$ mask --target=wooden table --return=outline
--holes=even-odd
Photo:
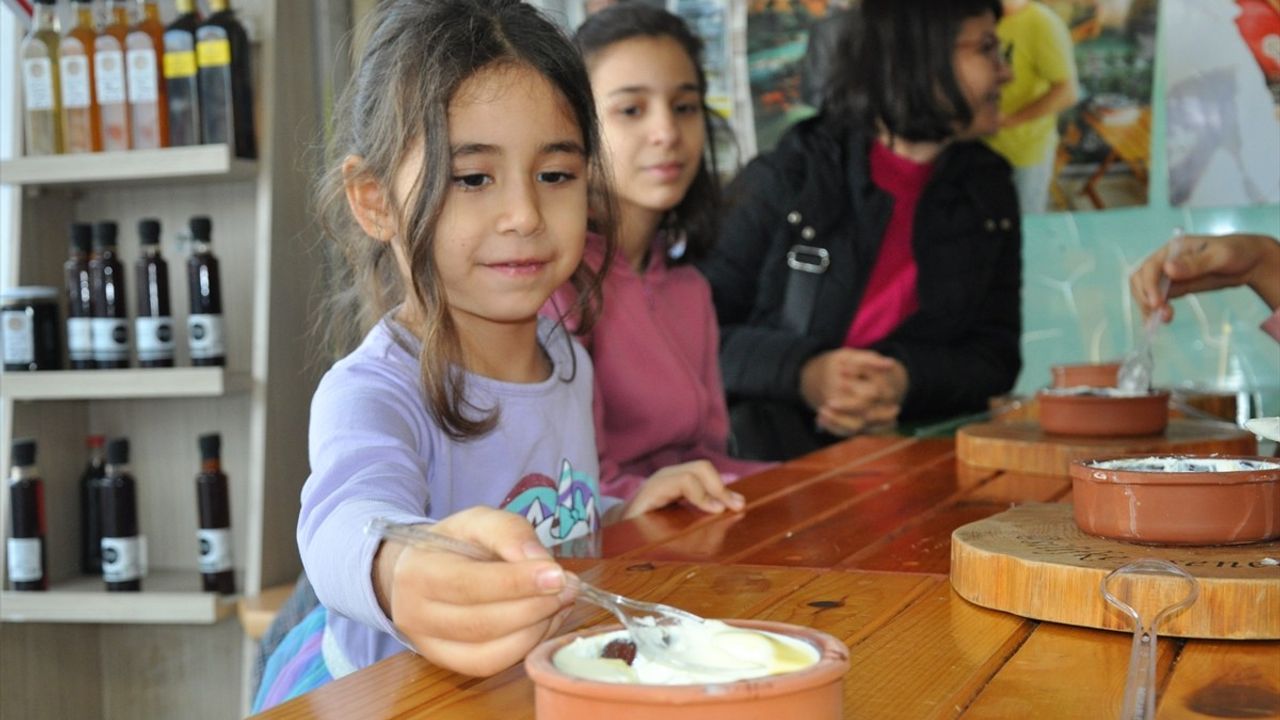
[[[845,715],[849,718],[1111,718],[1118,715],[1129,654],[1130,635],[1033,621],[969,604],[952,591],[948,582],[950,532],[958,526],[999,512],[1015,503],[1069,501],[1069,479],[970,469],[955,462],[952,440],[867,437],[850,440],[740,481],[735,487],[749,499],[745,514],[713,517],[682,509],[668,510],[607,528],[600,541],[603,560],[565,558],[564,564],[592,582],[625,594],[675,604],[705,616],[771,619],[812,626],[842,639],[851,648],[851,669],[845,679]],[[491,678],[470,678],[451,673],[405,652],[269,711],[262,718],[400,718],[532,720],[533,688],[519,665]],[[1161,640],[1159,658],[1160,718],[1280,717],[1280,642]],[[611,620],[602,611],[579,605],[569,626],[587,626]]]
[[[1136,179],[1145,189],[1147,185],[1151,137],[1151,110],[1149,106],[1139,108],[1134,119],[1128,122],[1113,122],[1093,109],[1082,112],[1082,119],[1101,137],[1108,147],[1108,154],[1083,185],[1082,192],[1088,196],[1096,209],[1103,209],[1105,205],[1096,185],[1115,161],[1120,160],[1130,167]]]

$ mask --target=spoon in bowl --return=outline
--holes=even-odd
[[[1154,363],[1151,345],[1161,321],[1160,312],[1152,312],[1147,317],[1137,344],[1124,358],[1122,364],[1117,373],[1117,387],[1122,390],[1133,392],[1146,392],[1150,390]],[[1175,259],[1181,251],[1183,230],[1175,228],[1167,250],[1165,263]],[[1160,300],[1162,304],[1167,300],[1171,281],[1168,275],[1161,271],[1158,289]]]

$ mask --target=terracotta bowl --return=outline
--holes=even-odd
[[[1058,388],[1083,386],[1094,387],[1115,387],[1120,363],[1116,362],[1103,363],[1064,364],[1051,366],[1052,386]]]
[[[621,630],[619,625],[599,626],[546,641],[534,649],[525,659],[524,668],[535,685],[535,709],[538,720],[622,720],[626,718],[660,718],[664,720],[778,720],[782,718],[805,718],[809,720],[837,720],[842,717],[842,679],[849,666],[848,647],[832,636],[810,628],[771,621],[725,620],[729,625],[766,631],[799,639],[819,649],[819,662],[804,670],[761,678],[718,684],[684,685],[647,685],[607,683],[567,675],[553,664],[554,653],[578,637]]]
[[[1139,543],[1181,545],[1222,545],[1264,541],[1280,537],[1280,459],[1248,456],[1153,456],[1148,455],[1074,461],[1071,466],[1075,523],[1084,533]]]
[[[1065,435],[1105,437],[1110,436],[1148,436],[1162,433],[1167,425],[1169,393],[1165,391],[1153,392],[1146,395],[1122,397],[1095,395],[1059,394],[1051,390],[1042,390],[1037,395],[1041,428],[1048,433]]]

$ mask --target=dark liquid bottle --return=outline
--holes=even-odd
[[[163,36],[164,53],[163,58],[163,70],[168,120],[168,138],[170,146],[196,145],[200,143],[199,91],[198,87],[195,32],[200,23],[195,0],[176,0],[175,4],[179,14],[177,18],[166,27]]]
[[[126,438],[115,438],[108,443],[106,473],[100,493],[102,528],[102,572],[107,591],[141,591],[142,570],[144,563],[137,517],[136,482],[128,472],[129,444]]]
[[[193,248],[187,263],[190,305],[190,313],[188,319],[188,339],[192,366],[225,366],[222,306],[218,260],[209,250],[212,223],[208,217],[198,216],[190,219]]]
[[[93,323],[92,286],[89,268],[89,261],[92,250],[92,226],[86,223],[71,223],[69,260],[64,264],[64,286],[68,313],[66,329],[70,369],[90,369],[94,367],[92,327]]]
[[[136,345],[140,367],[173,367],[175,343],[170,298],[168,265],[160,254],[160,222],[154,219],[143,219],[139,224],[141,255],[136,265],[137,289],[137,302],[135,324]]]
[[[12,589],[17,591],[48,590],[45,507],[43,484],[35,467],[36,443],[33,439],[18,439],[13,441],[9,482],[11,517],[11,535],[7,545],[8,573]]]
[[[244,28],[236,18],[227,0],[209,0],[212,13],[196,31],[197,55],[201,112],[201,135],[203,143],[231,143],[236,156],[250,158],[257,157],[254,137],[248,39]]]
[[[92,287],[93,315],[93,355],[95,367],[102,369],[129,368],[129,339],[125,293],[126,287],[122,265],[118,259],[116,244],[118,228],[115,222],[99,222],[94,225],[93,232],[94,256],[89,263]]]
[[[235,591],[230,524],[228,481],[220,466],[220,434],[207,434],[199,437],[199,447],[201,455],[201,471],[196,479],[199,529],[197,535],[200,552],[199,561],[204,591],[232,595]]]
[[[99,576],[102,572],[101,541],[102,537],[101,520],[100,494],[106,473],[104,448],[105,438],[101,435],[89,435],[87,443],[90,453],[90,459],[80,478],[81,556],[81,569],[83,574]]]

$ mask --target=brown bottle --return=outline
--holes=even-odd
[[[141,254],[136,264],[137,298],[135,322],[135,342],[137,350],[139,367],[173,367],[175,343],[170,301],[168,265],[160,253],[160,222],[150,218],[139,221],[140,250]]]
[[[140,535],[137,511],[137,483],[129,471],[129,441],[124,438],[114,438],[108,442],[105,474],[99,492],[102,540],[102,571],[107,591],[140,591],[146,565],[145,546]]]
[[[93,232],[94,256],[89,263],[92,287],[93,315],[93,355],[95,367],[99,369],[129,368],[129,339],[126,304],[126,285],[122,266],[118,258],[116,246],[118,228],[115,222],[99,222],[94,225]]]
[[[138,0],[139,19],[125,38],[129,110],[130,114],[131,144],[134,149],[160,148],[168,145],[167,95],[162,69],[162,60],[164,56],[163,26],[157,5],[153,0]]]
[[[99,110],[96,100],[93,71],[96,31],[92,0],[74,0],[75,24],[64,34],[59,47],[59,60],[62,100],[63,147],[66,153],[92,152],[102,150]]]
[[[69,256],[64,266],[64,284],[67,307],[67,344],[70,369],[90,369],[94,368],[92,331],[93,323],[92,286],[89,265],[92,248],[92,226],[86,223],[72,223]]]
[[[46,542],[47,532],[43,483],[35,466],[36,441],[32,439],[14,439],[12,446],[9,486],[11,515],[11,527],[7,545],[8,575],[14,591],[48,590],[48,568]]]
[[[201,456],[201,470],[196,479],[199,530],[197,534],[200,552],[199,564],[202,575],[203,590],[227,595],[235,593],[235,588],[231,541],[228,481],[220,466],[220,434],[214,433],[199,436],[198,443]]]
[[[188,321],[188,339],[192,366],[225,366],[225,352],[220,281],[218,260],[210,251],[212,221],[204,215],[191,218],[189,225],[192,238],[192,252],[187,263],[190,306]]]
[[[107,7],[109,21],[95,40],[94,55],[94,68],[95,96],[99,110],[100,134],[103,150],[112,151],[126,150],[130,148],[131,138],[127,89],[126,85],[125,40],[130,24],[127,7],[124,0],[108,0]]]

